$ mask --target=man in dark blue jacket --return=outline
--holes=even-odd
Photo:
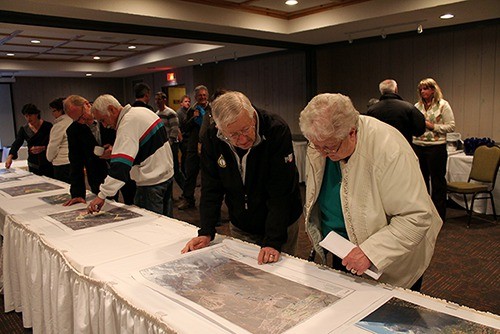
[[[227,92],[216,99],[212,104],[212,115],[215,122],[201,138],[202,144],[201,162],[202,182],[200,205],[201,228],[197,236],[188,242],[182,252],[186,252],[208,246],[216,232],[215,227],[218,219],[223,198],[228,208],[231,222],[230,229],[232,236],[262,246],[258,258],[259,264],[279,261],[280,251],[295,255],[298,232],[298,220],[302,211],[302,206],[298,178],[298,172],[295,164],[290,130],[287,124],[278,116],[254,108],[246,96],[239,92]]]
[[[394,127],[399,130],[412,146],[412,136],[419,136],[424,133],[426,128],[424,115],[412,104],[403,100],[398,94],[397,82],[392,79],[386,79],[379,84],[380,93],[382,94],[378,102],[368,108],[367,115],[374,117]]]

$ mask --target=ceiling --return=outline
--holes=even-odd
[[[414,31],[421,25],[424,34],[427,29],[500,18],[500,7],[497,0],[303,0],[294,6],[284,5],[285,0],[119,0],[106,1],[89,0],[18,0],[0,2],[0,77],[31,76],[65,76],[80,77],[90,74],[95,77],[125,77],[197,64],[210,63],[288,49],[306,49],[310,46],[336,42],[354,42],[358,39],[382,35],[389,39],[392,34]],[[445,13],[453,13],[455,17],[445,21],[438,17]]]

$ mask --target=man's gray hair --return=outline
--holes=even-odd
[[[396,93],[397,91],[397,83],[395,80],[391,79],[386,79],[379,84],[379,90],[382,96],[383,95],[387,93]]]
[[[225,127],[230,124],[236,121],[239,116],[244,112],[247,112],[250,117],[253,118],[256,112],[250,101],[243,93],[236,91],[230,91],[221,95],[215,99],[212,103],[212,115],[215,122],[219,127]]]
[[[327,93],[317,95],[311,100],[300,114],[299,123],[302,133],[308,140],[325,141],[330,139],[341,140],[345,139],[353,128],[357,129],[359,120],[359,113],[354,107],[349,97],[339,94],[334,94]]]
[[[93,102],[91,110],[92,113],[97,113],[100,115],[105,116],[109,116],[110,112],[109,114],[108,106],[113,106],[117,108],[122,108],[121,104],[118,101],[115,97],[109,94],[105,94],[100,96]]]
[[[65,98],[63,102],[64,110],[67,113],[72,105],[79,107],[82,107],[87,101],[84,97],[77,95],[69,95],[69,96]]]
[[[197,85],[199,86],[195,87],[194,92],[195,96],[197,95],[200,90],[204,90],[207,91],[208,94],[208,90],[206,86],[202,85]]]

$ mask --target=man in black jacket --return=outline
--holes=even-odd
[[[298,232],[298,219],[301,215],[302,207],[298,178],[298,172],[295,164],[290,130],[287,124],[278,116],[254,108],[246,96],[239,92],[227,92],[216,99],[212,104],[212,115],[215,123],[211,125],[201,139],[202,143],[201,161],[202,183],[200,205],[201,228],[196,237],[189,241],[182,251],[183,253],[208,246],[216,232],[215,228],[220,212],[221,203],[224,197],[230,216],[230,230],[233,237],[258,244],[262,247],[257,259],[259,264],[279,261],[280,251],[295,255]]]
[[[200,168],[199,146],[200,142],[200,135],[203,128],[206,128],[202,124],[207,122],[205,120],[211,112],[211,107],[208,99],[209,95],[207,87],[200,85],[194,89],[196,103],[188,109],[185,122],[182,130],[187,134],[187,138],[182,139],[186,142],[185,179],[182,197],[184,198],[177,208],[180,210],[190,209],[195,207],[195,199],[194,195]]]
[[[65,111],[74,121],[66,130],[68,141],[69,157],[71,170],[70,175],[71,184],[70,189],[71,199],[64,203],[65,206],[72,205],[78,203],[86,203],[86,196],[85,174],[91,190],[94,194],[98,194],[100,184],[102,184],[108,173],[108,162],[115,139],[116,135],[116,131],[105,127],[94,119],[94,117],[90,111],[92,105],[84,98],[77,95],[71,95],[66,98],[64,102],[64,107]],[[122,188],[122,195],[126,204],[133,204],[133,200],[135,193],[135,183],[132,181]],[[97,156],[94,152],[95,146],[100,146],[105,148],[104,154]]]
[[[411,145],[413,136],[419,136],[423,134],[426,128],[424,115],[412,104],[403,100],[398,94],[397,82],[392,79],[386,79],[379,84],[379,90],[382,95],[377,103],[373,104],[367,111],[367,115],[374,117],[394,127],[399,130]]]

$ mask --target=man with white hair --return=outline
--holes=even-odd
[[[108,175],[101,186],[97,197],[89,204],[88,209],[90,213],[100,211],[107,197],[112,196],[130,179],[134,180],[137,185],[137,189],[133,204],[160,214],[172,216],[172,204],[171,200],[173,169],[173,161],[172,152],[168,142],[168,135],[161,119],[154,113],[146,112],[144,107],[132,107],[127,104],[124,108],[112,95],[101,95],[94,101],[91,110],[95,118],[105,126],[116,129],[117,135],[112,151]]]
[[[425,131],[425,118],[421,112],[410,103],[403,100],[398,94],[398,89],[397,82],[392,79],[386,79],[379,84],[379,88],[381,95],[379,102],[370,106],[367,112],[367,115],[374,117],[394,127],[400,131],[411,145],[413,136],[421,136]]]
[[[212,114],[214,121],[202,136],[201,168],[202,178],[200,205],[200,229],[197,237],[190,240],[183,249],[183,253],[206,247],[214,238],[216,231],[215,227],[220,216],[221,203],[224,198],[230,217],[230,233],[232,237],[260,245],[261,249],[257,258],[258,264],[278,262],[282,252],[294,255],[297,247],[298,225],[302,205],[298,179],[298,172],[295,164],[290,129],[283,119],[277,115],[255,108],[244,94],[235,91],[222,94],[212,103]]]

